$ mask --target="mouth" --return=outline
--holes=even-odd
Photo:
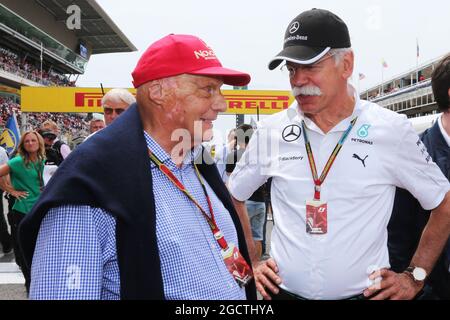
[[[212,118],[208,119],[204,118],[199,119],[203,122],[203,124],[211,125],[212,127],[212,122],[216,120],[216,118]]]
[[[302,100],[310,99],[320,97],[316,95],[305,95],[299,94],[301,95],[297,95],[296,98]]]

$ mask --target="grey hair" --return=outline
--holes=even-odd
[[[90,123],[101,122],[99,121],[104,122],[106,122],[102,119],[96,118],[93,118],[90,122]]]
[[[103,106],[107,101],[118,102],[122,102],[126,103],[130,105],[136,101],[135,97],[128,90],[120,88],[114,88],[107,92],[102,99],[101,103],[102,103]]]
[[[328,53],[333,56],[337,67],[338,64],[339,65],[346,53],[353,52],[352,48],[337,48],[335,49],[331,49]]]

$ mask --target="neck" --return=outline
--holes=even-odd
[[[36,162],[38,157],[37,158],[37,153],[31,153],[30,152],[29,157],[32,162]]]
[[[331,106],[320,111],[318,113],[310,114],[305,113],[305,116],[312,120],[324,133],[328,132],[339,123],[339,122],[348,117],[353,113],[355,105],[355,98],[346,94],[341,100],[334,99]]]
[[[442,115],[441,119],[442,125],[446,133],[450,136],[450,112],[443,112]]]
[[[174,129],[167,123],[161,122],[158,118],[151,114],[146,114],[146,111],[140,110],[141,118],[143,125],[144,131],[148,133],[161,147],[165,151],[170,155],[173,162],[180,168],[185,157],[188,153],[193,147],[193,143],[189,138],[185,139],[184,137],[179,135],[175,135],[174,138],[179,139],[174,141],[171,139]]]

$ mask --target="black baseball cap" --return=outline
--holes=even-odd
[[[43,138],[56,139],[57,135],[54,133],[50,131],[39,131],[40,134]]]
[[[313,8],[300,14],[290,22],[285,33],[283,50],[274,57],[269,63],[269,69],[273,70],[284,60],[300,64],[313,64],[325,55],[331,48],[347,48],[351,47],[350,37],[346,24],[337,16],[331,12],[326,10]]]

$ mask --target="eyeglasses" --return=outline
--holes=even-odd
[[[297,73],[297,72],[300,68],[301,72],[305,72],[309,74],[313,73],[320,65],[323,62],[334,56],[336,54],[328,54],[326,57],[312,64],[304,65],[299,65],[295,66],[289,65],[287,63],[282,66],[281,69],[283,73],[287,73],[289,76],[289,78],[294,78]]]
[[[109,115],[113,114],[114,111],[117,115],[119,115],[125,111],[125,109],[121,108],[115,108],[107,107],[102,108],[104,109],[104,114]]]

